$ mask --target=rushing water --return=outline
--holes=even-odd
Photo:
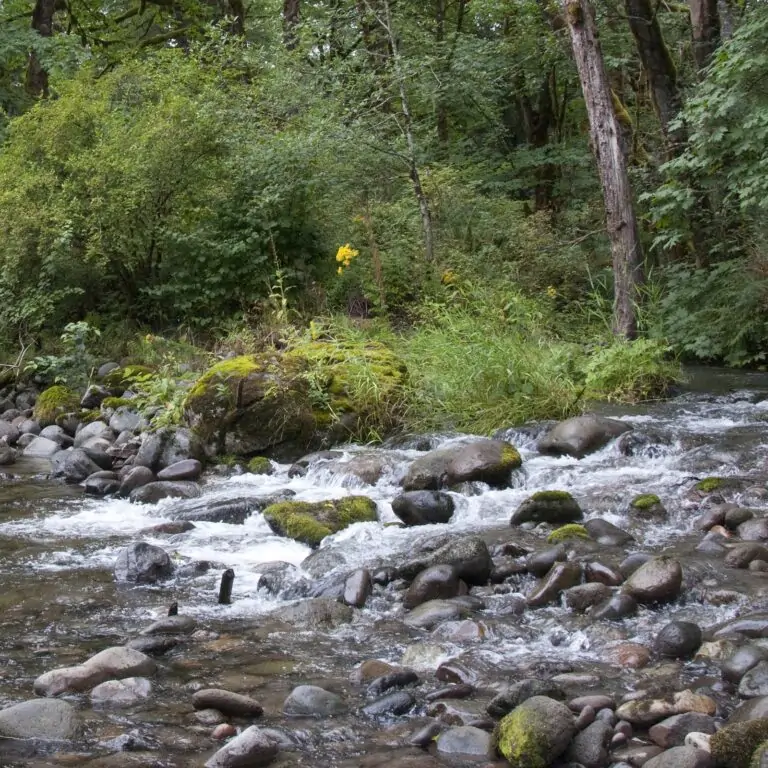
[[[504,436],[518,446],[525,460],[512,488],[497,491],[478,485],[453,494],[457,509],[449,526],[398,527],[390,505],[410,461],[422,454],[408,445],[373,451],[384,458],[386,469],[376,484],[369,486],[343,468],[374,449],[350,445],[340,458],[311,464],[305,476],[289,476],[289,465],[277,465],[274,475],[215,476],[205,481],[204,495],[211,499],[271,494],[288,488],[298,500],[322,500],[350,494],[366,494],[379,505],[379,522],[356,525],[324,541],[329,567],[340,573],[359,567],[402,563],[424,540],[447,533],[481,532],[490,544],[509,539],[508,516],[524,498],[541,489],[570,490],[590,517],[602,517],[634,534],[637,543],[625,551],[668,551],[685,557],[687,597],[660,612],[642,609],[634,619],[601,627],[558,607],[526,611],[521,617],[511,610],[510,595],[476,589],[488,606],[475,617],[486,630],[482,642],[463,642],[409,629],[398,621],[404,611],[392,588],[379,588],[351,625],[331,630],[288,629],[278,621],[282,600],[259,589],[260,565],[276,560],[300,565],[310,553],[309,547],[273,535],[261,515],[253,514],[241,525],[199,522],[193,530],[173,535],[145,535],[141,531],[171,519],[174,500],[139,506],[120,499],[94,499],[46,479],[47,464],[20,461],[0,483],[0,551],[2,558],[0,653],[5,661],[0,679],[0,705],[30,698],[33,677],[51,668],[77,663],[103,647],[123,643],[178,600],[180,612],[195,617],[204,631],[194,642],[164,657],[151,704],[118,713],[90,711],[85,697],[80,697],[88,729],[78,749],[89,755],[104,754],[104,741],[138,726],[160,750],[157,765],[201,765],[214,745],[190,714],[189,695],[196,687],[217,685],[249,693],[264,703],[267,722],[280,723],[280,703],[293,686],[308,682],[327,685],[354,698],[347,676],[356,663],[372,657],[398,663],[407,647],[419,642],[440,643],[441,659],[458,659],[482,685],[509,678],[524,665],[544,660],[599,674],[601,691],[620,678],[625,689],[636,682],[605,662],[611,646],[626,640],[648,641],[660,621],[673,617],[695,620],[706,628],[750,605],[762,605],[762,582],[752,574],[724,573],[720,563],[693,552],[702,535],[693,528],[700,500],[690,493],[694,480],[708,475],[748,477],[747,490],[735,498],[751,508],[768,509],[764,491],[768,474],[768,376],[693,370],[687,390],[671,401],[634,408],[603,408],[605,414],[627,420],[644,439],[634,441],[629,456],[615,442],[582,460],[541,456],[534,449],[542,425],[505,431]],[[304,723],[314,758],[296,752],[285,765],[339,765],[364,742],[374,751],[399,740],[408,721],[402,719],[387,723],[387,739],[377,735],[383,727],[351,716],[334,730]],[[114,585],[111,572],[119,548],[140,538],[167,549],[180,566],[205,560],[212,567],[196,576],[190,567],[171,583],[128,589]],[[639,522],[626,513],[629,500],[639,493],[657,493],[670,513],[665,524]],[[702,590],[725,587],[744,592],[744,598],[720,607],[701,599]],[[236,572],[231,606],[216,604],[219,576],[226,567]],[[525,544],[545,547],[544,534],[521,533]],[[447,435],[430,438],[433,448],[467,438]],[[55,754],[39,764],[22,759],[20,765],[59,765]],[[524,576],[512,588],[525,590],[534,580]]]

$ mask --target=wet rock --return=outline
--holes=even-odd
[[[668,516],[668,512],[657,495],[653,494],[642,494],[633,498],[629,505],[629,513],[640,520],[661,521],[666,520]]]
[[[509,485],[512,471],[522,464],[518,451],[511,444],[500,440],[482,439],[467,443],[431,451],[413,462],[403,482],[403,486],[406,491],[421,490],[435,490],[465,482],[481,481],[495,487],[505,487]]]
[[[122,478],[119,490],[118,495],[122,497],[129,496],[132,491],[155,481],[155,475],[149,468],[141,466],[134,466],[127,471]]]
[[[128,707],[147,699],[151,695],[152,689],[151,683],[147,678],[132,677],[119,680],[109,680],[96,686],[91,692],[91,700],[94,705],[99,705],[121,707]]]
[[[126,643],[126,647],[136,650],[144,654],[157,656],[165,654],[180,644],[181,640],[179,637],[171,635],[156,635],[152,636],[135,638]]]
[[[563,562],[567,560],[567,551],[563,544],[530,554],[526,560],[526,567],[529,573],[539,577],[546,575],[551,569],[555,562]]]
[[[433,632],[434,637],[442,639],[459,644],[481,642],[488,636],[489,632],[488,626],[482,622],[475,621],[470,619],[456,620],[443,622],[436,627]]]
[[[751,519],[738,526],[737,531],[738,535],[743,541],[747,542],[751,541],[760,542],[768,541],[768,519],[763,518]]]
[[[604,602],[610,598],[611,594],[610,588],[604,584],[596,582],[592,582],[575,586],[565,590],[563,594],[566,607],[578,613],[582,613],[592,606]]]
[[[666,602],[676,599],[680,592],[682,585],[682,568],[678,561],[668,557],[662,556],[650,560],[639,567],[627,580],[623,589],[640,603],[646,604],[660,602]]]
[[[526,597],[527,604],[532,607],[539,607],[557,601],[563,591],[579,583],[581,579],[581,567],[578,563],[570,562],[558,562],[553,565],[549,573],[542,578],[532,589]]]
[[[396,497],[392,502],[392,511],[407,526],[416,526],[432,524],[448,523],[453,515],[454,505],[453,499],[445,492],[423,490],[421,491],[408,491]]]
[[[634,725],[643,726],[649,726],[673,715],[694,712],[710,715],[714,715],[716,711],[716,703],[710,698],[701,694],[696,694],[689,690],[685,690],[674,694],[669,698],[663,699],[636,699],[621,705],[615,712],[618,717]]]
[[[602,768],[608,764],[609,760],[608,750],[613,734],[613,728],[607,723],[597,720],[576,735],[571,744],[567,754],[567,760],[573,763],[581,764],[586,768]]]
[[[563,690],[557,685],[549,681],[532,678],[528,678],[515,682],[505,691],[495,696],[487,706],[487,711],[490,716],[497,718],[502,718],[531,697],[546,697],[551,699],[560,700],[564,698]]]
[[[84,490],[86,494],[104,497],[116,493],[120,487],[120,482],[116,473],[103,470],[90,475],[84,482]]]
[[[613,595],[607,600],[593,607],[590,611],[589,616],[595,620],[609,620],[616,621],[634,615],[637,611],[638,606],[634,596],[620,592]]]
[[[34,458],[50,458],[62,449],[59,443],[44,437],[39,436],[34,439],[24,448],[23,452],[24,456]]]
[[[195,525],[190,522],[170,522],[168,523],[162,523],[146,528],[139,530],[139,536],[176,535],[181,534],[195,529]]]
[[[721,523],[731,530],[737,529],[742,524],[755,517],[755,513],[749,509],[730,504],[724,505],[724,517]]]
[[[619,564],[619,571],[625,580],[628,578],[643,565],[651,560],[652,556],[645,553],[636,552],[629,555]]]
[[[412,579],[421,571],[431,566],[438,565],[450,565],[454,566],[457,576],[469,585],[485,585],[488,581],[494,566],[487,545],[479,536],[462,536],[449,542],[422,559],[413,561],[400,569],[400,574],[403,578]]]
[[[362,711],[366,716],[377,717],[404,714],[412,709],[416,702],[414,698],[410,693],[404,691],[400,691],[389,694],[377,699],[364,707]]]
[[[768,548],[758,543],[742,543],[736,545],[730,549],[725,556],[723,564],[727,567],[740,569],[747,568],[752,561],[759,560],[768,560]]]
[[[723,525],[725,521],[725,515],[727,508],[732,505],[721,505],[710,508],[703,513],[697,520],[695,525],[698,530],[707,531],[716,526]]]
[[[711,755],[715,762],[723,768],[749,768],[752,756],[756,750],[768,737],[768,719],[761,719],[727,725],[714,734],[710,740]]]
[[[752,613],[740,617],[727,622],[716,631],[714,635],[715,639],[740,634],[750,638],[768,638],[768,613]]]
[[[417,683],[419,679],[417,674],[411,670],[403,669],[398,669],[378,677],[371,682],[366,690],[366,694],[369,698],[380,696],[393,688],[400,688]]]
[[[41,433],[41,426],[35,419],[26,419],[18,425],[18,429],[21,434],[31,434],[36,436]],[[3,433],[8,428],[3,425],[0,429],[0,440],[4,436]],[[10,443],[10,438],[6,441]]]
[[[379,678],[385,677],[391,673],[402,670],[388,663],[375,659],[369,659],[365,661],[350,674],[350,681],[355,684],[359,685],[372,682]]]
[[[461,590],[461,583],[455,568],[451,565],[436,565],[425,569],[416,576],[405,595],[403,603],[405,608],[410,609],[428,601],[436,599],[447,599],[457,596]]]
[[[503,718],[498,727],[498,750],[509,762],[512,768],[534,768],[550,765],[566,751],[575,733],[574,718],[567,706],[553,699],[542,696],[535,696],[528,699]]]
[[[600,583],[610,587],[619,586],[624,582],[624,578],[621,573],[617,570],[596,561],[587,563],[584,567],[584,577],[586,582],[591,583]]]
[[[455,600],[447,600],[435,599],[422,603],[408,613],[403,620],[406,625],[423,629],[431,629],[443,621],[459,619],[466,615],[467,609],[463,604]]]
[[[362,608],[365,604],[372,591],[372,584],[370,572],[363,568],[355,571],[346,578],[343,589],[343,602],[348,605],[358,608]]]
[[[226,715],[240,717],[260,717],[263,713],[263,707],[255,700],[247,696],[221,689],[204,689],[194,693],[192,701],[193,705],[196,710],[214,709]]]
[[[435,673],[436,679],[443,682],[459,684],[474,684],[477,677],[476,672],[457,660],[454,659],[443,662],[437,669]]]
[[[110,429],[107,424],[98,420],[85,425],[78,429],[74,439],[74,447],[79,448],[93,438],[103,438],[110,444],[114,439],[115,435]]]
[[[314,598],[281,608],[271,615],[274,618],[286,623],[310,630],[324,628],[333,628],[352,621],[354,614],[354,609],[331,598]]]
[[[650,728],[648,733],[653,742],[666,749],[673,747],[683,746],[688,733],[696,732],[712,734],[716,731],[714,717],[697,713],[685,713],[679,715],[675,715],[665,719]]]
[[[663,752],[663,749],[654,744],[635,744],[637,743],[618,749],[612,750],[613,768],[626,768],[630,766],[633,768],[641,768],[650,760]]]
[[[579,505],[570,493],[558,490],[539,491],[522,502],[511,516],[510,524],[514,526],[529,522],[555,524],[565,524],[577,522],[583,520],[583,512]]]
[[[61,700],[39,699],[20,703],[0,710],[0,738],[37,739],[52,741],[64,741],[74,739],[78,732],[80,725],[76,709],[70,704]]]
[[[143,542],[138,542],[122,549],[118,555],[114,568],[114,574],[117,581],[141,584],[151,584],[170,578],[173,574],[174,568],[169,556],[164,550],[159,547]]]
[[[211,738],[218,741],[222,741],[236,735],[237,733],[237,729],[229,723],[221,723],[215,727],[211,734]]]
[[[473,685],[467,684],[456,684],[446,686],[430,693],[424,697],[425,701],[429,703],[445,699],[453,699],[457,700],[466,698],[473,695],[476,689]]]
[[[442,723],[434,721],[424,726],[415,732],[408,741],[409,745],[426,748],[434,742],[436,737],[446,729],[446,725]]]
[[[256,726],[250,726],[214,754],[205,764],[205,768],[257,768],[268,765],[277,757],[279,750],[277,743],[271,737]]]
[[[119,680],[131,677],[143,677],[153,674],[157,668],[155,662],[144,654],[132,649],[118,646],[106,649],[92,657],[79,666],[55,669],[45,673],[37,678],[34,683],[34,692],[40,696],[55,696],[67,692],[80,692],[92,689],[101,683],[112,679]]]
[[[250,496],[211,500],[205,497],[200,499],[179,502],[165,511],[165,515],[175,520],[185,520],[207,522],[218,522],[230,524],[243,524],[253,513],[262,511],[272,504],[287,500],[295,494],[291,491],[283,491],[267,496]]]
[[[758,697],[746,701],[737,706],[731,715],[728,720],[728,724],[763,719],[768,719],[768,697]]]
[[[603,546],[623,546],[635,540],[630,534],[607,521],[600,518],[594,518],[585,522],[585,527],[590,537],[599,544]]]
[[[157,473],[158,480],[163,481],[197,480],[201,476],[203,469],[202,463],[196,459],[185,459],[168,466]]]
[[[593,694],[589,695],[579,696],[569,701],[568,706],[572,711],[577,713],[588,706],[593,708],[597,714],[604,709],[613,710],[615,707],[615,701],[612,696],[605,694]]]
[[[475,727],[467,726],[461,726],[446,730],[438,736],[436,743],[437,754],[449,756],[471,756],[475,758],[483,758],[492,759],[495,753],[492,736],[485,731]]]
[[[51,457],[52,469],[52,473],[54,477],[62,477],[68,483],[73,484],[82,482],[85,478],[101,469],[82,449],[68,449],[55,454]]]
[[[319,687],[310,685],[303,685],[294,689],[285,701],[283,707],[284,714],[294,716],[324,717],[338,715],[346,712],[346,706],[340,696]]]
[[[738,683],[744,675],[761,662],[768,660],[768,650],[756,645],[749,644],[737,649],[721,666],[722,676],[727,680],[731,682]]]
[[[288,586],[299,579],[301,572],[299,568],[293,564],[281,561],[263,563],[258,566],[259,574],[258,589],[264,589],[270,594],[277,595],[284,591]]]
[[[143,420],[141,414],[134,408],[128,405],[121,405],[114,411],[109,420],[109,428],[116,434],[126,431],[133,432],[139,429]]]
[[[588,705],[579,712],[575,720],[575,724],[577,731],[582,731],[590,725],[596,720],[596,711],[592,706]],[[569,703],[569,708],[572,708]]]
[[[15,463],[18,457],[18,453],[17,450],[1,443],[0,444],[0,466],[8,466]]]
[[[164,617],[154,622],[140,632],[142,636],[160,635],[169,634],[191,634],[197,628],[197,623],[195,619],[191,617],[183,615],[174,615]]]
[[[676,746],[647,761],[644,768],[714,768],[714,763],[709,753],[689,746]]]
[[[134,503],[141,503],[154,504],[163,499],[168,498],[195,499],[201,495],[201,489],[196,483],[189,481],[154,481],[130,491],[129,500]]]
[[[695,623],[683,621],[673,621],[664,626],[656,636],[654,644],[655,650],[662,656],[673,658],[682,658],[693,655],[701,645],[702,639],[702,633],[700,627]]]
[[[420,671],[430,671],[434,672],[440,665],[444,661],[451,656],[449,646],[437,643],[423,642],[425,643],[415,643],[406,647],[401,660],[401,664],[405,667],[414,669]]]
[[[742,698],[755,698],[768,696],[768,661],[763,660],[750,669],[743,677],[739,685],[738,692]]]
[[[568,419],[558,424],[538,441],[537,447],[539,452],[557,455],[568,455],[580,458],[604,446],[611,440],[632,429],[630,425],[620,421],[592,414],[586,414],[581,416]]]

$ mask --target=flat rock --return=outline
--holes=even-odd
[[[193,705],[196,710],[214,709],[226,715],[242,717],[260,717],[263,713],[263,707],[255,700],[247,696],[221,689],[204,689],[194,693],[192,701]]]
[[[711,734],[715,733],[715,722],[712,716],[693,712],[672,716],[661,721],[649,729],[649,736],[654,743],[666,749],[684,745],[686,737],[689,733],[696,732]]]
[[[94,705],[105,705],[123,707],[131,706],[146,699],[151,695],[152,689],[151,682],[145,678],[132,677],[119,680],[109,680],[96,686],[91,692],[91,700]]]
[[[65,701],[54,699],[36,699],[17,704],[0,710],[0,736],[8,738],[33,739],[56,741],[72,740],[77,734],[80,726],[77,712],[73,706]]]
[[[492,735],[486,731],[470,726],[461,726],[447,729],[437,737],[436,746],[438,754],[449,756],[470,756],[476,758],[482,758],[493,759],[495,750]]]
[[[284,714],[294,716],[324,717],[338,715],[346,712],[347,708],[342,699],[338,695],[317,686],[303,685],[294,689],[285,701],[283,707]]]
[[[169,466],[161,470],[157,474],[158,480],[163,481],[197,480],[201,476],[203,469],[202,463],[196,459],[184,459]]]

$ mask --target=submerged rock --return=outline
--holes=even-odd
[[[629,431],[633,428],[624,422],[592,414],[586,414],[581,416],[568,419],[558,424],[538,441],[537,447],[540,452],[558,455],[564,454],[580,458],[598,449],[625,432]]]
[[[205,768],[259,768],[270,764],[278,756],[279,748],[275,739],[256,726],[250,726],[214,754],[205,764]]]
[[[260,717],[263,713],[263,707],[255,700],[247,696],[221,689],[204,689],[194,693],[192,701],[195,710],[204,710],[211,709],[216,710],[226,715],[241,717]]]
[[[76,709],[69,703],[56,699],[38,699],[20,703],[0,710],[0,738],[36,739],[58,741],[72,740],[81,728]]]
[[[286,715],[299,716],[324,717],[342,714],[346,712],[347,708],[340,696],[317,686],[304,685],[296,687],[284,702],[283,711]]]
[[[461,536],[447,543],[422,559],[412,561],[400,569],[400,574],[403,578],[412,579],[421,571],[431,566],[438,565],[449,565],[453,566],[458,577],[470,585],[483,585],[487,583],[493,568],[493,563],[487,545],[479,536]]]

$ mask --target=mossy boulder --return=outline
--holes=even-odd
[[[110,396],[105,398],[100,405],[102,411],[108,410],[113,411],[120,407],[132,405],[132,400],[128,398]]]
[[[248,473],[260,475],[269,475],[273,474],[274,470],[272,463],[267,457],[261,456],[256,456],[249,460],[247,464]]]
[[[383,434],[395,425],[403,402],[404,367],[389,349],[377,343],[342,344],[316,341],[296,345],[287,351],[241,356],[219,362],[203,374],[189,392],[184,405],[185,419],[215,454],[257,454],[267,452],[279,458],[295,458],[308,450],[325,447],[352,439],[365,439],[372,433]]]
[[[723,768],[750,768],[750,764],[754,755],[763,742],[768,738],[768,717],[754,720],[727,725],[714,734],[710,741],[711,754],[717,765]]]
[[[753,754],[750,764],[750,768],[768,768],[768,739],[760,744]]]
[[[499,722],[496,731],[497,748],[500,754],[508,760],[512,768],[546,768],[565,752],[576,732],[573,715],[565,704],[545,696],[533,696],[522,703]]]
[[[547,542],[555,544],[565,541],[577,539],[586,540],[591,539],[586,529],[583,525],[577,524],[568,524],[553,531],[547,536]]]
[[[547,490],[535,493],[523,501],[513,513],[510,521],[510,525],[520,525],[527,522],[558,524],[564,524],[575,523],[583,519],[583,512],[579,505],[569,492],[558,490]]]
[[[80,396],[72,390],[62,385],[55,385],[43,391],[36,401],[34,409],[34,418],[44,427],[55,424],[58,417],[66,413],[80,410]]]
[[[321,502],[286,501],[270,505],[263,512],[264,517],[272,530],[278,535],[287,537],[316,548],[325,537],[344,529],[355,523],[377,521],[377,510],[375,502],[365,496],[350,496],[345,498]]]
[[[658,496],[654,494],[647,493],[638,495],[631,500],[629,504],[629,513],[640,519],[647,520],[663,520],[667,518],[667,511]]]
[[[697,482],[695,486],[694,485],[695,490],[706,494],[714,492],[723,488],[724,484],[723,478],[715,477],[707,477]]]

